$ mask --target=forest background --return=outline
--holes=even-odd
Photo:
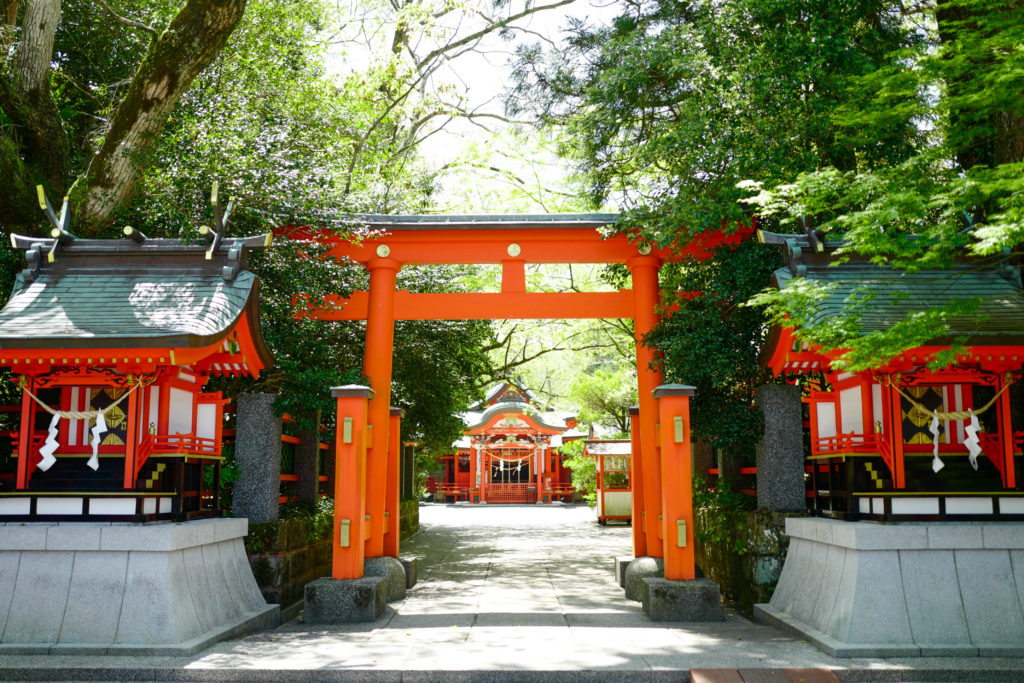
[[[941,266],[966,255],[1019,265],[1024,221],[1024,12],[1019,0],[884,1],[880,0],[611,0],[596,8],[580,0],[137,0],[0,0],[0,224],[7,233],[44,234],[35,188],[40,183],[51,198],[69,195],[73,233],[85,237],[116,237],[127,223],[152,236],[194,238],[212,214],[205,194],[214,181],[242,201],[230,231],[247,235],[283,225],[308,224],[357,235],[362,229],[353,214],[622,210],[621,227],[659,245],[682,244],[702,232],[758,219],[760,227],[787,232],[815,231],[875,260],[911,269]],[[810,342],[851,350],[842,363],[861,369],[937,335],[951,316],[971,314],[970,305],[923,310],[884,333],[860,336],[855,305],[843,317],[815,327],[807,315],[822,292],[808,285],[763,292],[781,255],[749,241],[704,263],[680,263],[662,268],[662,289],[705,292],[666,316],[646,341],[657,348],[665,379],[695,385],[694,434],[736,461],[749,457],[762,421],[751,392],[772,379],[756,361],[770,323],[788,315]],[[460,413],[494,380],[518,371],[557,408],[576,404],[585,420],[622,432],[624,409],[635,400],[630,325],[620,322],[545,326],[472,322],[400,322],[396,331],[394,401],[406,410],[403,437],[438,453],[461,433]],[[257,381],[226,386],[225,390],[280,392],[280,407],[305,422],[330,411],[327,387],[361,379],[362,331],[358,324],[291,320],[291,294],[346,293],[365,284],[360,269],[316,258],[316,245],[285,243],[251,259],[263,282],[263,326],[278,364]],[[464,291],[494,283],[486,268],[406,268],[398,286],[416,291]],[[583,290],[629,285],[624,269],[536,269],[530,274],[532,288]],[[487,59],[511,76],[500,108],[467,95],[464,75]],[[431,164],[431,140],[458,125],[484,131],[455,158]],[[0,248],[0,292],[6,296],[22,261],[5,240]],[[542,15],[560,31],[540,30]]]

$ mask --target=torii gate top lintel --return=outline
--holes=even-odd
[[[557,263],[625,263],[639,255],[652,255],[662,262],[677,261],[690,257],[707,258],[719,245],[738,242],[752,235],[752,229],[741,227],[728,234],[721,230],[696,235],[686,246],[670,248],[653,247],[635,234],[612,234],[620,216],[614,213],[584,213],[576,214],[521,215],[368,215],[352,217],[351,223],[366,226],[372,233],[361,240],[352,241],[326,230],[303,231],[305,235],[333,245],[331,255],[366,264],[378,258],[389,257],[404,265],[477,264],[497,264],[515,261],[546,264]]]

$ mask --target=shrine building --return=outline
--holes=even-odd
[[[570,472],[562,464],[560,448],[565,440],[586,438],[586,433],[572,431],[577,423],[574,414],[557,411],[544,411],[536,396],[518,380],[508,380],[493,387],[483,401],[473,405],[461,416],[465,424],[464,437],[454,444],[454,452],[443,458],[444,474],[438,486],[438,495],[449,501],[468,501],[472,503],[550,503],[571,498],[574,490],[570,482]]]
[[[1024,360],[1024,302],[1019,269],[1005,265],[960,261],[948,269],[908,272],[875,264],[847,252],[838,260],[839,242],[822,242],[814,235],[758,234],[764,242],[784,246],[789,264],[773,273],[773,286],[784,290],[798,277],[829,286],[813,315],[816,321],[824,321],[852,305],[859,306],[859,334],[885,329],[912,313],[937,306],[978,301],[977,313],[956,318],[925,345],[904,351],[874,369],[852,373],[830,367],[843,350],[814,347],[796,338],[794,327],[775,326],[764,353],[765,363],[777,374],[802,375],[809,388],[804,399],[809,408],[810,451],[809,468],[814,509],[822,515],[845,519],[1024,518],[1024,496],[1017,479],[1022,457],[1024,392],[1019,381]],[[957,366],[928,367],[938,352],[954,345],[963,349]]]
[[[1024,595],[1012,569],[1021,552],[1024,495],[1016,475],[1020,465],[1024,422],[1013,414],[1022,407],[1021,368],[1024,363],[1024,299],[1019,270],[995,260],[959,260],[948,267],[911,272],[871,262],[810,229],[802,236],[759,233],[762,242],[784,246],[788,264],[774,273],[773,285],[783,291],[802,280],[826,285],[807,313],[812,321],[824,322],[851,311],[860,337],[901,324],[931,324],[915,314],[942,305],[960,311],[940,327],[924,329],[932,338],[865,371],[850,372],[832,365],[846,350],[809,345],[792,326],[774,326],[765,347],[764,361],[778,375],[795,375],[802,386],[810,438],[805,470],[812,516],[785,520],[789,549],[770,603],[754,605],[754,619],[800,635],[834,657],[1023,656]],[[940,351],[958,353],[956,366],[936,363]]]
[[[270,237],[228,238],[211,231],[196,245],[170,239],[149,239],[129,227],[124,229],[129,239],[80,239],[59,231],[53,239],[11,235],[12,246],[25,252],[27,267],[18,274],[11,297],[0,313],[0,366],[9,369],[21,392],[20,428],[12,433],[14,476],[0,481],[0,520],[128,520],[184,519],[218,515],[224,400],[219,392],[203,391],[212,376],[256,376],[273,361],[259,330],[258,279],[245,269],[248,249],[267,246]]]

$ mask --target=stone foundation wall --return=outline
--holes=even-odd
[[[706,577],[720,585],[723,597],[749,609],[755,604],[767,601],[771,596],[779,579],[789,544],[788,538],[784,534],[785,519],[792,515],[762,510],[758,511],[721,511],[710,520],[708,516],[697,514],[695,524],[695,553],[696,563]],[[709,537],[704,543],[699,539],[705,535]]]
[[[148,524],[36,522],[0,524],[0,627],[0,654],[189,654],[238,633],[276,626],[281,621],[278,607],[264,603],[245,558],[241,537],[247,533],[245,519],[222,519],[172,523]]]
[[[269,603],[281,605],[287,619],[302,604],[306,584],[330,574],[332,558],[331,540],[332,528],[327,517],[315,525],[311,519],[299,518],[250,525],[249,535],[245,544],[250,566],[263,597]],[[410,537],[419,530],[419,504],[417,500],[405,500],[400,503],[400,534],[403,539]]]
[[[884,524],[804,518],[787,520],[786,529],[792,540],[784,570],[770,604],[756,606],[754,618],[795,631],[834,657],[969,656],[1024,657],[1024,524],[1012,522],[949,522]]]
[[[315,529],[310,519],[290,519],[251,525],[249,537],[246,541],[246,549],[253,574],[265,600],[269,603],[279,604],[287,612],[289,607],[302,602],[305,584],[329,574],[331,565],[331,527]]]

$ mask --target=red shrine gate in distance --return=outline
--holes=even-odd
[[[390,407],[394,320],[633,318],[635,326],[639,411],[631,469],[634,556],[664,557],[664,577],[673,580],[695,579],[689,416],[691,389],[675,385],[661,386],[662,375],[651,367],[654,351],[640,341],[659,322],[659,269],[664,262],[709,258],[720,245],[738,242],[752,234],[751,228],[703,233],[686,246],[673,249],[656,248],[622,234],[607,238],[602,237],[617,221],[617,214],[559,214],[555,215],[451,216],[365,216],[360,218],[375,234],[355,244],[327,230],[295,229],[290,235],[333,245],[331,255],[364,264],[370,275],[369,291],[355,292],[348,298],[335,296],[329,307],[306,313],[324,320],[367,321],[364,371],[374,388],[338,387],[331,392],[338,399],[333,579],[361,579],[366,558],[398,555],[398,414]],[[612,292],[527,292],[525,282],[525,263],[544,264],[626,264],[631,274],[633,288]],[[396,290],[396,275],[404,265],[502,264],[500,293],[414,293]]]

